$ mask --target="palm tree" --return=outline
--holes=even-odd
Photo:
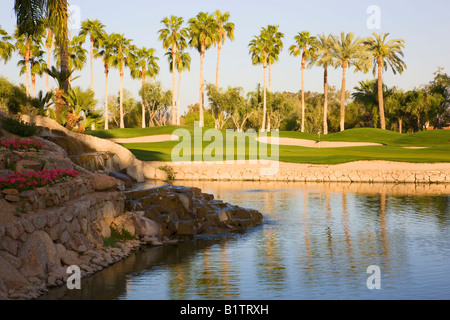
[[[172,68],[174,71],[176,61],[175,57],[178,50],[184,50],[187,46],[188,30],[182,27],[184,21],[182,17],[171,16],[170,18],[166,17],[160,22],[164,24],[165,28],[158,30],[159,36],[158,40],[163,41],[163,47],[165,51],[171,49],[172,57]],[[173,73],[172,80],[172,84],[173,88],[172,93],[172,124],[176,123],[175,96],[175,88],[176,82],[175,77],[175,73]]]
[[[68,0],[15,0],[14,10],[16,16],[19,36],[24,34],[30,37],[39,34],[44,25],[44,18],[47,17],[50,23],[53,27],[52,29],[57,31],[55,35],[56,37],[56,43],[61,49],[61,72],[64,73],[69,71],[68,61],[69,57],[68,49],[69,45],[69,32],[68,23],[69,19]],[[64,88],[65,92],[67,92],[69,88],[69,82],[67,78]]]
[[[386,130],[384,105],[383,94],[383,82],[382,77],[383,69],[386,71],[389,65],[395,75],[398,71],[401,74],[406,68],[405,62],[400,58],[404,56],[402,49],[404,48],[404,40],[400,39],[392,39],[388,41],[386,40],[390,33],[379,34],[373,33],[373,38],[366,39],[364,42],[368,47],[368,49],[374,59],[374,68],[373,70],[374,76],[378,68],[378,97],[380,121],[381,129]]]
[[[146,82],[146,77],[154,78],[159,72],[159,67],[157,63],[158,57],[155,56],[155,49],[152,48],[148,49],[144,47],[140,49],[136,49],[136,54],[135,58],[134,65],[131,69],[131,76],[135,79],[140,78],[142,81],[142,87],[144,87]],[[145,113],[145,106],[142,102],[142,128],[146,128]]]
[[[4,60],[5,64],[10,60],[15,49],[14,45],[10,42],[12,39],[12,37],[8,35],[8,33],[0,27],[0,59]]]
[[[295,44],[291,45],[289,49],[291,55],[297,56],[301,55],[301,75],[302,79],[301,90],[301,103],[302,107],[301,114],[302,119],[301,122],[301,132],[305,132],[305,105],[304,82],[304,71],[306,68],[306,64],[307,60],[314,59],[315,53],[315,48],[316,38],[310,35],[309,31],[303,31],[294,36]]]
[[[271,39],[273,43],[273,45],[271,49],[268,54],[268,59],[269,81],[269,92],[271,92],[271,66],[276,62],[279,60],[279,55],[281,52],[283,48],[283,44],[282,39],[284,38],[284,34],[278,31],[279,26],[277,25],[269,25],[267,28],[269,39]],[[269,119],[270,121],[270,116]]]
[[[270,36],[270,34],[266,28],[261,28],[260,34],[250,41],[249,46],[249,53],[252,59],[252,64],[255,65],[262,64],[264,70],[263,109],[263,118],[262,122],[261,131],[265,131],[266,129],[267,100],[267,80],[266,82],[267,74],[267,70],[269,54],[273,49],[274,44],[273,40]]]
[[[219,89],[219,72],[221,53],[222,46],[224,45],[227,38],[229,38],[232,42],[234,39],[234,34],[235,26],[233,22],[229,22],[230,14],[229,12],[221,13],[220,10],[217,10],[214,15],[217,26],[217,34],[216,43],[218,47],[217,63],[216,72],[216,89]],[[219,125],[218,112],[218,108],[217,105],[214,109],[215,129],[218,129]]]
[[[66,107],[66,102],[64,98],[65,92],[64,88],[66,84],[73,74],[74,70],[66,71],[61,71],[52,66],[49,70],[49,68],[45,69],[45,72],[49,74],[58,84],[58,88],[55,89],[55,95],[54,93],[55,100],[54,105],[55,103],[55,117],[61,124],[62,122],[60,116],[64,113],[68,111],[65,107]]]
[[[214,18],[217,24],[217,37],[216,41],[218,48],[217,64],[216,71],[216,87],[218,90],[219,84],[219,73],[220,61],[222,45],[224,45],[227,38],[234,41],[234,34],[235,26],[233,22],[229,22],[230,14],[229,12],[221,13],[220,10],[217,10],[214,15]]]
[[[333,65],[333,58],[330,52],[330,47],[332,39],[331,35],[322,34],[317,36],[317,40],[315,44],[316,58],[312,61],[318,66],[322,66],[324,70],[324,91],[323,124],[323,134],[326,135],[328,134],[328,86],[329,88],[328,79],[328,67]]]
[[[109,121],[108,98],[108,86],[109,70],[112,65],[113,59],[113,50],[114,52],[112,36],[105,34],[103,38],[99,41],[99,47],[94,49],[94,58],[102,58],[102,63],[104,67],[105,79],[105,104],[104,109],[105,125],[104,129],[107,130],[109,129]]]
[[[122,34],[112,34],[111,37],[113,47],[112,62],[112,66],[119,69],[120,77],[120,83],[119,106],[120,128],[124,128],[123,98],[123,82],[124,72],[125,66],[132,66],[133,56],[132,48],[134,48],[131,44],[132,40],[127,38]]]
[[[36,75],[41,76],[45,73],[45,69],[47,68],[47,64],[43,58],[44,53],[45,52],[40,50],[35,52],[29,61],[29,66],[31,78],[31,84],[33,95],[33,99],[36,99]],[[27,68],[24,60],[20,60],[18,63],[19,66],[22,66],[20,74],[22,75],[22,74],[26,72]]]
[[[372,63],[363,39],[355,38],[355,34],[351,33],[346,34],[342,32],[339,38],[334,37],[330,48],[332,57],[335,61],[335,68],[341,67],[343,71],[340,107],[340,130],[345,131],[345,108],[346,92],[345,88],[346,84],[346,73],[347,69],[353,66],[355,68],[354,72],[363,71],[361,72],[367,73],[369,69],[369,65]]]
[[[47,34],[45,37],[45,45],[47,52],[47,66],[50,66],[51,52],[51,50],[53,46],[55,41],[54,38],[54,34],[52,30],[52,27],[48,19],[46,17],[45,21],[45,25],[47,30]],[[50,89],[49,88],[49,75],[47,72],[46,77],[46,92],[48,93]]]
[[[178,51],[176,57],[176,68],[178,72],[179,76],[178,84],[177,103],[177,116],[176,114],[177,119],[176,124],[180,126],[180,103],[181,81],[181,73],[187,70],[190,72],[190,68],[191,60],[190,54],[187,52]],[[172,68],[173,64],[172,60],[173,56],[170,48],[169,50],[166,54],[168,57],[169,64],[170,68],[170,72],[174,73],[173,72]]]
[[[82,36],[74,36],[70,42],[68,50],[69,56],[68,65],[70,70],[74,70],[81,71],[83,68],[87,60],[87,50],[83,48],[83,44],[84,40]],[[59,47],[55,49],[56,66],[61,67],[61,51]],[[71,83],[71,77],[68,82]]]
[[[92,20],[88,19],[88,20],[82,22],[80,31],[79,35],[85,37],[89,34],[90,40],[90,57],[91,79],[91,90],[94,90],[93,85],[94,80],[93,79],[93,67],[94,51],[94,47],[98,47],[99,41],[105,34],[104,30],[105,26],[98,20]]]
[[[204,104],[204,76],[203,72],[205,52],[215,43],[217,34],[217,25],[214,19],[214,15],[203,12],[199,12],[197,16],[189,20],[190,40],[189,45],[197,49],[200,54],[200,81],[199,112],[200,116],[199,123],[200,127],[204,127],[204,116],[203,112]]]
[[[30,36],[25,34],[19,35],[19,32],[17,28],[15,35],[16,41],[15,47],[18,53],[23,57],[23,62],[19,61],[18,66],[24,66],[25,70],[21,70],[21,74],[26,73],[26,97],[30,99],[30,71],[31,67],[30,62],[34,55],[39,54],[40,50],[41,42],[40,37],[36,34]],[[30,115],[30,107],[27,102],[27,114]]]

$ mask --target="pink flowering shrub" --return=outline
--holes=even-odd
[[[0,150],[4,150],[25,151],[40,151],[44,149],[44,146],[38,141],[32,140],[28,140],[24,141],[18,140],[6,141],[8,140],[1,139],[0,142]]]
[[[69,169],[65,170],[59,169],[54,169],[49,171],[45,170],[38,172],[29,172],[26,174],[20,173],[18,172],[0,179],[0,190],[9,189],[15,189],[20,192],[37,188],[43,187],[47,185],[51,185],[71,179],[77,178],[79,174],[79,171]]]

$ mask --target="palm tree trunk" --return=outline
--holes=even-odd
[[[109,113],[108,106],[108,79],[109,71],[106,67],[105,69],[105,108],[104,112],[105,122],[105,130],[108,130],[109,128],[109,118],[108,111]]]
[[[181,80],[181,71],[179,71],[179,76],[178,87],[177,106],[176,123],[178,125],[180,125],[180,98]]]
[[[267,101],[266,96],[266,77],[267,65],[267,61],[265,60],[263,68],[264,68],[264,86],[263,93],[263,116],[262,127],[261,131],[264,132],[266,129],[266,112],[267,108],[266,105]]]
[[[176,104],[176,98],[175,94],[176,90],[176,78],[175,74],[176,66],[176,53],[177,55],[176,49],[177,51],[176,45],[173,45],[172,52],[172,86],[173,90],[172,95],[172,117],[171,124],[174,125],[176,124],[176,107],[175,102]]]
[[[269,92],[272,92],[271,87],[271,65],[270,62],[268,66],[269,72]]]
[[[222,40],[220,39],[218,43],[218,54],[217,58],[216,75],[216,88],[218,91],[219,87],[219,71],[221,52]],[[219,118],[218,114],[219,114],[218,106],[215,106],[214,109],[215,127],[215,129],[219,129],[220,124],[219,123]]]
[[[69,60],[68,43],[66,39],[64,42],[64,44],[61,48],[61,72],[68,72],[69,70]],[[65,93],[67,94],[70,86],[70,81],[71,80],[67,79],[64,84],[63,88]]]
[[[328,105],[328,74],[326,66],[324,69],[324,110],[323,129],[323,134],[326,135],[328,134],[328,125],[327,121]]]
[[[33,94],[33,98],[36,99],[36,75],[32,73],[31,76],[31,82]]]
[[[378,62],[378,90],[379,110],[381,128],[382,130],[386,130],[385,116],[384,108],[383,91],[383,87],[382,74],[383,62],[379,57]]]
[[[31,52],[30,45],[30,41],[28,37],[26,43],[27,50],[25,58],[26,72],[26,97],[29,98],[30,96],[29,82],[30,64]],[[30,106],[28,102],[27,103],[27,115],[30,115]]]
[[[93,81],[93,56],[94,44],[94,40],[91,36],[91,41],[90,56],[90,60],[91,76],[91,88],[92,92],[94,90]]]
[[[146,126],[145,110],[144,99],[142,99],[142,128],[145,128]],[[142,88],[144,88],[145,84],[145,76],[146,68],[144,67],[142,71]]]
[[[204,60],[205,51],[204,50],[204,46],[202,46],[202,48],[200,56],[200,99],[199,106],[199,123],[200,127],[204,127],[204,123],[203,104],[204,88],[203,84],[204,80],[203,70]]]
[[[345,98],[346,94],[345,90],[346,80],[346,76],[347,62],[344,62],[342,66],[343,70],[342,86],[341,91],[340,111],[340,131],[344,131],[345,129]]]
[[[402,120],[399,116],[398,120],[399,124],[399,133],[402,133]]]
[[[304,132],[305,130],[305,103],[304,84],[304,76],[305,62],[303,59],[302,64],[301,70],[301,74],[302,80],[301,78],[302,84],[302,90],[301,95],[302,103],[301,101],[302,107],[302,113],[301,128],[301,132]]]
[[[120,128],[124,128],[124,121],[123,102],[123,86],[124,68],[124,62],[123,59],[121,63],[120,76],[120,91],[119,104],[120,122]]]

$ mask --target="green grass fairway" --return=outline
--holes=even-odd
[[[367,160],[379,160],[416,163],[450,163],[450,130],[442,130],[424,131],[409,135],[376,129],[365,128],[347,130],[342,132],[320,136],[320,141],[369,142],[383,144],[382,146],[349,147],[341,148],[309,148],[293,146],[279,146],[279,160],[283,162],[317,164],[336,164]],[[171,161],[171,151],[179,142],[169,141],[154,143],[127,143],[122,145],[129,150],[139,159],[145,161]],[[170,134],[176,129],[181,128],[186,129],[193,135],[194,128],[170,126],[140,129],[118,129],[106,131],[93,131],[87,133],[103,138],[127,138],[165,134]],[[319,135],[315,134],[294,132],[280,132],[280,137],[303,139],[319,141]],[[426,147],[426,149],[408,149],[404,147]],[[203,141],[203,150],[211,143]],[[192,147],[191,152],[194,161],[194,151]]]

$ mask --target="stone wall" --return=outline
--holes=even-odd
[[[423,164],[399,163],[384,161],[362,161],[352,163],[336,165],[319,165],[272,162],[266,164],[214,163],[210,162],[172,163],[150,162],[143,163],[143,171],[146,179],[166,179],[166,173],[160,170],[161,166],[167,165],[173,168],[177,180],[202,181],[275,181],[298,182],[339,182],[384,183],[412,183],[416,184],[427,183],[436,183],[445,184],[450,183],[450,163],[445,164]]]

